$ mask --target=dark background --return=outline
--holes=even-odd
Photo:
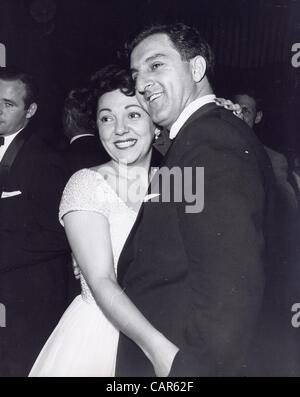
[[[0,0],[0,40],[6,47],[7,66],[15,66],[33,73],[37,76],[41,89],[40,107],[37,118],[43,126],[43,132],[48,140],[55,144],[60,140],[61,134],[60,114],[64,97],[70,89],[82,85],[90,74],[99,67],[115,61],[117,51],[122,48],[122,44],[142,27],[152,22],[171,22],[180,21],[197,26],[212,46],[216,54],[217,65],[216,70],[215,90],[217,95],[229,97],[237,87],[245,84],[252,85],[263,94],[265,117],[258,131],[259,136],[264,143],[288,155],[295,151],[300,151],[300,68],[294,68],[291,64],[292,53],[291,48],[293,43],[300,43],[300,0],[120,0]]]

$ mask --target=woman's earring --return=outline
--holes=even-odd
[[[160,135],[161,134],[161,130],[158,128],[156,128],[154,132],[154,140],[156,141]]]

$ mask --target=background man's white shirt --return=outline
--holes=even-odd
[[[16,132],[10,135],[6,136],[4,136],[4,143],[1,147],[0,145],[0,162],[1,162],[4,155],[6,151],[15,137],[26,127],[23,127]]]

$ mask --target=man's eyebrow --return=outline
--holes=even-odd
[[[155,54],[146,58],[146,62],[150,62],[154,60],[159,57],[166,57],[166,55],[164,54],[159,53]]]
[[[147,58],[146,58],[145,62],[148,63],[153,61],[158,58],[165,57],[167,56],[164,54],[158,53],[153,55],[152,55]],[[137,71],[137,69],[135,68],[131,68],[131,73],[136,73]]]
[[[18,104],[16,102],[10,99],[4,98],[3,97],[3,101],[6,102],[7,102],[16,106]]]

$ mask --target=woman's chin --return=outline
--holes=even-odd
[[[120,158],[118,159],[119,163],[123,164],[124,165],[129,165],[127,166],[134,165],[138,160],[138,158],[137,157],[129,156],[128,157]]]

